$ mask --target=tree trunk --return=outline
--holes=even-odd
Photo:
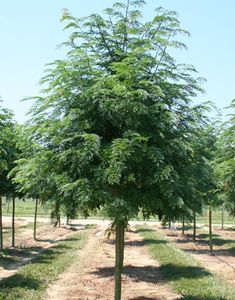
[[[185,233],[185,217],[183,214],[182,221],[182,235],[186,234]]]
[[[211,206],[210,204],[209,211],[209,239],[210,251],[214,250],[213,249],[212,236],[212,213]]]
[[[168,226],[170,230],[171,228],[171,220],[169,218],[169,221]]]
[[[194,243],[196,239],[196,214],[194,210],[193,212],[193,239]]]
[[[60,229],[61,225],[61,218],[59,213],[58,218],[58,226]]]
[[[224,205],[222,205],[222,210],[221,223],[221,228],[223,231],[224,227]]]
[[[115,267],[115,295],[114,300],[121,300],[121,280],[123,268],[124,250],[124,224],[118,224],[116,227],[116,248]]]
[[[0,251],[4,250],[3,249],[3,234],[2,219],[2,197],[0,194]]]
[[[34,224],[34,240],[36,240],[36,236],[37,224],[37,218],[38,204],[38,199],[37,197],[35,205],[35,209]]]
[[[13,197],[12,200],[12,247],[15,247],[15,197]]]

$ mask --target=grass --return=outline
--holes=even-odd
[[[24,201],[21,199],[16,199],[16,217],[20,217],[29,216],[33,217],[34,216],[35,206],[35,201],[31,199],[27,199]],[[212,218],[212,223],[215,225],[220,225],[221,223],[221,216],[222,214],[220,209],[217,209],[213,211]],[[3,205],[3,215],[7,216],[11,216],[12,208],[12,201],[8,202],[4,198]],[[38,216],[41,217],[50,217],[50,208],[45,206],[46,207],[42,207],[40,204],[38,207]],[[204,210],[203,214],[199,216],[197,216],[197,222],[204,225],[208,226],[208,210]],[[224,211],[224,222],[225,226],[228,225],[235,225],[235,218],[229,215],[228,211]],[[95,219],[101,219],[105,218],[105,217],[103,210],[99,211],[95,214],[90,216],[90,218]],[[140,216],[132,220],[136,220],[143,221],[142,213],[138,215]],[[149,219],[151,220],[149,221],[158,221],[158,218],[153,218],[153,217]],[[80,219],[83,216],[79,216]]]
[[[212,223],[214,224],[221,225],[222,214],[221,210],[217,209],[219,210],[214,210],[212,213]],[[197,216],[197,222],[199,223],[208,225],[209,216],[208,215],[208,210],[205,210],[203,214],[199,216]],[[226,211],[224,211],[224,224],[233,225],[235,225],[235,218],[229,215],[230,214]]]
[[[31,199],[21,200],[23,199],[16,199],[15,206],[15,213],[16,217],[27,216],[34,216],[35,208],[35,201]],[[6,199],[4,199],[3,204],[3,215],[6,216],[11,216],[12,212],[12,201],[6,201]],[[50,211],[48,214],[48,208],[40,206],[39,204],[38,209],[38,216],[41,217],[49,217],[50,215]]]
[[[167,240],[158,232],[154,231],[149,227],[138,227],[139,233],[143,236],[145,243],[148,247],[152,257],[160,263],[160,269],[166,280],[169,281],[174,290],[183,295],[183,299],[192,300],[229,300],[235,299],[235,291],[230,289],[217,277],[201,266],[199,262],[192,257],[191,255],[186,253],[179,249]]]
[[[68,267],[71,265],[76,257],[76,250],[83,248],[87,240],[88,232],[87,230],[73,236],[51,248],[46,250],[41,254],[31,261],[31,263],[23,267],[13,275],[0,281],[0,300],[14,300],[18,299],[37,300],[45,298],[45,292],[49,284],[56,280],[59,274],[63,272]]]

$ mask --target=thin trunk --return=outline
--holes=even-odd
[[[168,226],[170,230],[171,227],[171,220],[169,218],[169,221]]]
[[[12,247],[15,247],[15,197],[13,197],[12,200]]]
[[[196,214],[194,210],[193,212],[193,241],[197,240],[196,239]]]
[[[124,225],[122,224],[118,224],[116,227],[116,249],[115,266],[115,295],[114,300],[121,300],[121,280],[123,268],[124,250]]]
[[[210,204],[209,211],[209,239],[210,251],[214,250],[213,249],[212,236],[212,213],[211,206]]]
[[[36,236],[37,224],[37,218],[38,204],[38,199],[37,197],[35,205],[35,209],[34,224],[34,240],[36,240]]]
[[[2,197],[0,194],[0,251],[4,250],[3,249],[3,234],[2,219]]]
[[[185,217],[183,214],[182,221],[182,235],[186,234],[185,233]]]
[[[221,228],[223,231],[224,227],[224,205],[222,205],[222,210],[221,223]]]
[[[58,218],[58,227],[61,227],[61,218],[59,213]]]
[[[121,248],[122,252],[121,254],[122,268],[122,273],[123,271],[123,267],[124,257],[124,253],[125,239],[125,229],[123,224],[122,228],[121,239]]]

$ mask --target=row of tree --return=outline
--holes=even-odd
[[[202,91],[200,78],[196,78],[196,70],[191,66],[178,64],[170,54],[172,49],[185,48],[184,44],[178,41],[178,36],[189,34],[180,27],[176,12],[168,11],[162,8],[157,9],[152,20],[144,23],[140,9],[145,3],[141,0],[127,0],[126,3],[115,3],[112,8],[106,9],[103,15],[93,14],[86,18],[76,19],[65,9],[62,18],[70,32],[69,40],[63,44],[69,49],[66,58],[50,64],[42,81],[43,89],[41,96],[35,97],[30,119],[24,126],[16,126],[9,111],[4,109],[0,110],[0,194],[14,198],[19,193],[25,197],[39,199],[43,203],[50,202],[53,208],[52,219],[59,224],[61,213],[66,214],[68,219],[75,218],[78,212],[82,213],[85,217],[101,208],[112,221],[111,229],[115,230],[116,234],[115,300],[121,299],[121,275],[123,267],[124,247],[124,233],[129,220],[141,211],[144,217],[156,216],[164,220],[194,220],[196,231],[195,214],[200,213],[205,205],[211,207],[222,200],[231,213],[235,212],[235,201],[234,116],[221,132],[208,118],[206,113],[212,108],[210,103],[192,105],[192,98]]]

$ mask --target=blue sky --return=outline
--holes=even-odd
[[[40,89],[38,82],[43,75],[44,65],[56,59],[64,56],[63,50],[59,50],[56,46],[66,40],[67,33],[62,30],[63,26],[60,22],[62,8],[68,8],[74,16],[80,17],[95,12],[102,12],[103,9],[112,5],[113,0],[57,0],[53,1],[43,0],[39,1],[25,0],[9,0],[0,2],[0,39],[1,43],[0,52],[0,95],[4,102],[4,106],[11,108],[15,112],[16,120],[22,122],[26,119],[25,114],[32,103],[19,101],[24,97],[37,95]],[[160,6],[177,11],[183,27],[191,33],[191,38],[187,40],[188,52],[183,51],[177,54],[178,61],[192,64],[199,70],[199,75],[206,78],[207,82],[204,86],[207,95],[198,95],[198,101],[213,100],[219,108],[226,107],[235,96],[235,0],[196,0],[147,0],[147,4],[143,11],[146,19],[152,17],[154,8]]]

